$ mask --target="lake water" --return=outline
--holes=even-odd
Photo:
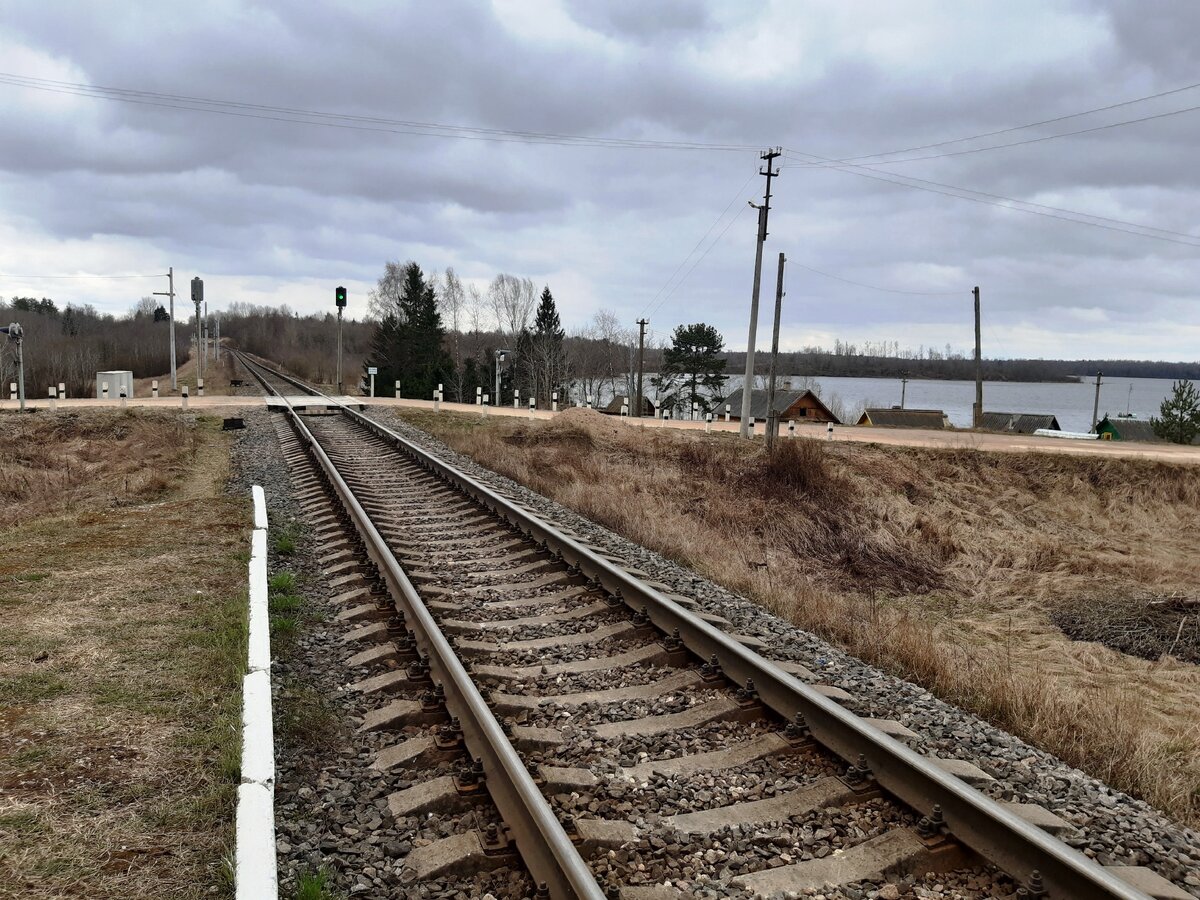
[[[988,411],[1054,414],[1065,431],[1090,431],[1095,390],[1093,373],[1091,380],[1078,383],[1022,382],[983,382],[984,409]],[[1099,415],[1124,413],[1127,409],[1142,420],[1159,414],[1161,402],[1172,393],[1172,381],[1168,379],[1115,378],[1101,380]],[[954,426],[971,427],[975,385],[973,381],[927,380],[909,379],[904,402],[907,408],[943,409]],[[901,403],[900,379],[820,377],[816,379],[822,399],[836,397],[846,412],[857,415],[865,407],[888,407]],[[731,380],[730,391],[740,384],[741,378]],[[793,376],[799,386],[803,379]]]

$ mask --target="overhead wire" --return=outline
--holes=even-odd
[[[68,275],[56,274],[52,275],[8,274],[0,274],[0,278],[37,280],[46,279],[133,279],[167,277],[167,273],[143,274],[120,274],[100,275],[84,274]]]
[[[681,261],[663,285],[643,309],[642,314],[643,318],[656,308],[656,302],[693,255],[707,239],[712,232],[723,219],[737,200],[741,197],[743,192],[758,172],[754,169],[739,188],[733,197],[695,245]]]
[[[737,213],[733,216],[720,233],[708,246],[664,297],[659,301],[658,306],[668,301],[709,253],[721,240],[730,229],[739,219],[748,206],[739,208]]]
[[[952,296],[969,295],[970,291],[965,289],[961,289],[950,291],[919,291],[889,288],[857,281],[850,279],[809,266],[789,258],[786,262],[789,266],[793,265],[810,272],[835,280],[859,287],[886,293],[919,296]]]
[[[279,106],[64,81],[0,72],[0,83],[35,90],[132,104],[294,124],[364,131],[497,142],[618,149],[735,152],[757,149],[757,145],[724,144],[694,141],[601,137],[565,133],[491,128],[432,122],[425,122]]]
[[[1173,95],[1200,88],[1200,82],[1099,107],[1024,124],[1007,127],[987,132],[894,150],[836,159],[837,163],[857,162],[883,156],[892,156],[905,153],[917,152],[1000,135],[1056,123],[1097,113],[1104,112]]]

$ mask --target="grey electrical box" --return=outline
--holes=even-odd
[[[96,372],[95,389],[97,398],[119,399],[123,388],[126,397],[133,398],[133,372],[126,370],[100,372]],[[107,382],[108,388],[107,396],[104,393],[104,386]]]

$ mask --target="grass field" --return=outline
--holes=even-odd
[[[1134,460],[909,448],[783,439],[775,456],[730,436],[631,427],[591,411],[571,410],[549,423],[412,412],[403,416],[465,454],[647,547],[660,551],[888,671],[908,678],[1194,826],[1200,821],[1200,611],[1188,602],[1200,593],[1200,469]]]
[[[68,414],[0,415],[0,784],[0,897],[194,898],[231,896],[232,815],[239,772],[240,682],[245,656],[245,575],[250,517],[248,499],[223,496],[230,449],[217,420],[186,421],[174,413],[111,410]]]

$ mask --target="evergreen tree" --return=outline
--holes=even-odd
[[[1173,383],[1173,391],[1172,396],[1164,400],[1160,407],[1161,417],[1152,417],[1150,421],[1151,425],[1158,436],[1170,441],[1181,444],[1191,444],[1200,431],[1200,393],[1191,381],[1182,380]]]
[[[366,365],[378,367],[375,390],[381,395],[395,395],[395,383],[399,381],[402,395],[408,397],[429,398],[451,368],[450,360],[443,347],[445,332],[437,306],[435,292],[416,263],[411,261],[403,267],[399,285],[385,284],[389,274],[380,279],[378,295],[387,297],[382,310],[384,314],[376,330]]]
[[[719,403],[725,380],[726,360],[719,357],[724,347],[723,336],[714,328],[704,323],[676,326],[672,336],[672,345],[663,351],[663,359],[659,374],[651,381],[664,395],[661,404],[675,410],[681,408],[686,412],[690,411],[693,403],[697,403],[701,412],[706,413]]]
[[[524,370],[527,378],[526,389],[530,394],[537,397],[539,408],[549,408],[552,392],[561,388],[567,379],[566,353],[564,348],[565,334],[550,287],[545,286],[537,308],[532,332],[524,331],[518,343],[518,351],[524,361]]]

